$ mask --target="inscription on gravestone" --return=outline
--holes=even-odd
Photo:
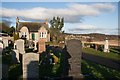
[[[69,76],[72,76],[74,78],[82,78],[81,69],[81,61],[82,49],[82,45],[80,41],[79,40],[71,39],[72,40],[68,40],[66,45],[67,49],[67,51],[71,57],[69,60],[70,67],[69,72]]]
[[[26,79],[33,79],[37,80],[39,77],[39,63],[38,65],[39,58],[39,54],[33,53],[25,53],[27,54],[23,54],[23,78]]]

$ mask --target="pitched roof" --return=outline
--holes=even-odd
[[[26,26],[30,32],[36,32],[40,29],[39,28],[43,26],[49,31],[49,29],[48,24],[44,23],[34,22],[19,22],[18,25],[18,29],[16,30],[20,31],[20,29],[24,26]]]

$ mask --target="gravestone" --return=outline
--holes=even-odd
[[[38,46],[38,52],[41,53],[45,51],[46,49],[45,42],[45,38],[40,38],[40,39],[38,43],[39,48]]]
[[[12,62],[15,63],[19,63],[20,62],[19,59],[19,50],[14,49],[12,53]]]
[[[108,39],[106,38],[104,46],[104,52],[105,52],[109,53],[110,51],[109,50],[109,46]]]
[[[79,40],[71,39],[72,40],[68,40],[66,45],[67,49],[67,51],[71,57],[72,58],[68,58],[70,59],[68,60],[70,65],[69,72],[69,76],[72,76],[74,80],[75,79],[82,78],[83,77],[81,73],[81,63],[82,49],[82,44]]]
[[[24,44],[24,40],[20,39],[19,39],[15,41],[16,47],[19,51],[20,54],[24,54],[25,52]]]
[[[22,61],[23,67],[22,66],[23,72],[23,78],[25,79],[29,79],[33,80],[31,79],[36,80],[39,78],[39,54],[35,53],[25,53],[27,54],[23,54],[23,61],[22,59],[23,63]]]
[[[29,48],[35,48],[33,46],[34,42],[31,40],[29,40]]]
[[[6,47],[8,47],[8,39],[3,39],[3,45],[4,49]]]

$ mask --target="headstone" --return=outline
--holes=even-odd
[[[31,40],[29,40],[29,48],[33,48],[33,46],[34,42]]]
[[[85,45],[85,44],[86,43],[82,42],[82,46],[84,49]]]
[[[23,66],[22,70],[23,68],[23,78],[28,79],[29,79],[33,80],[31,79],[36,80],[39,78],[39,54],[35,53],[25,53],[27,54],[23,54],[23,61],[22,59],[23,63],[22,61]]]
[[[19,59],[19,50],[15,50],[14,48],[12,55],[12,62],[15,63],[19,63],[20,62]]]
[[[110,53],[109,52],[109,46],[108,39],[106,38],[104,46],[104,52]]]
[[[20,39],[15,41],[16,45],[16,48],[19,50],[20,54],[24,54],[25,53],[24,44],[24,40]]]
[[[46,49],[45,43],[45,39],[43,38],[41,38],[38,43],[38,47],[39,45],[38,49],[39,47],[38,52],[39,53],[41,53],[45,51]]]
[[[81,63],[82,49],[82,43],[78,40],[72,39],[67,41],[67,44],[66,48],[67,46],[67,51],[71,57],[68,61],[69,61],[70,67],[69,72],[69,76],[72,76],[74,80],[75,79],[82,78],[83,77],[81,73]]]
[[[8,47],[8,39],[3,39],[3,45],[4,49],[6,47]]]

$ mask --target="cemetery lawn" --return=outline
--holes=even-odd
[[[102,65],[98,64],[95,63],[90,61],[84,60],[82,60],[82,61],[81,65],[82,63],[81,71],[84,76],[84,79],[87,80],[92,80],[90,79],[94,80],[92,79],[98,80],[96,79],[103,80],[120,80],[120,71],[115,70]]]
[[[84,53],[86,53],[98,56],[110,59],[118,61],[119,60],[120,60],[119,56],[120,58],[120,56],[119,52],[118,52],[114,50],[114,53],[112,48],[112,51],[110,53],[106,53],[101,51],[96,51],[95,49],[91,48],[83,48],[82,51]]]

